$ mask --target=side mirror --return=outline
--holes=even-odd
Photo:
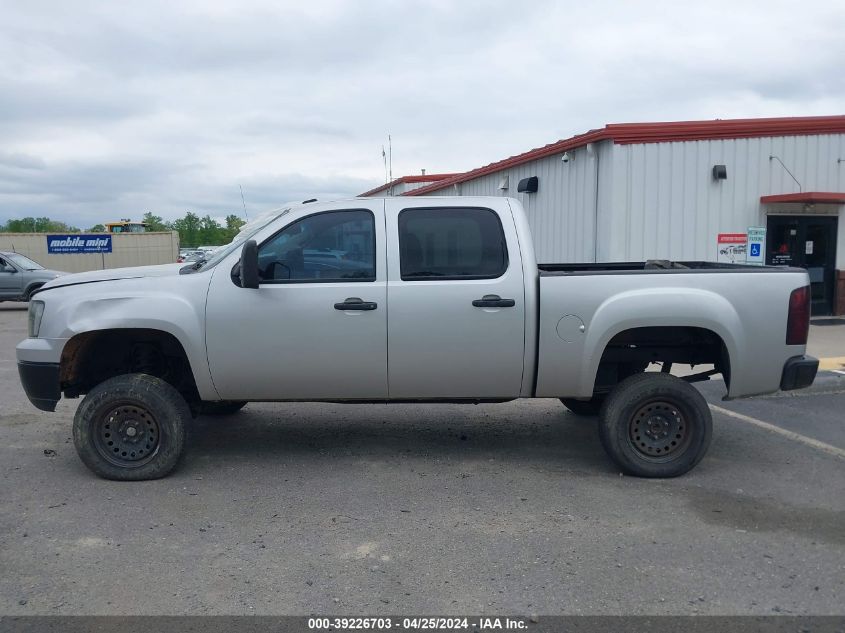
[[[8,273],[16,273],[17,271],[14,267],[8,264],[4,264],[0,270],[0,271]]]
[[[257,244],[255,240],[248,240],[243,244],[240,262],[240,275],[241,287],[257,289],[259,285],[258,252]]]

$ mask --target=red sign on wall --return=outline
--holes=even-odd
[[[747,233],[720,233],[717,237],[717,262],[745,264],[746,260],[747,238]]]

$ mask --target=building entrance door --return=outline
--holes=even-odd
[[[766,259],[768,265],[786,265],[807,268],[810,277],[813,315],[827,315],[832,314],[835,278],[836,243],[838,218],[830,216],[785,216],[769,215],[767,222],[767,244]]]

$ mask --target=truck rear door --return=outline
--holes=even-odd
[[[388,257],[388,385],[390,398],[508,398],[519,396],[523,372],[525,318],[524,281],[516,232],[509,208],[505,204],[498,211],[484,206],[489,200],[474,206],[469,198],[465,206],[442,200],[387,199],[386,210]]]

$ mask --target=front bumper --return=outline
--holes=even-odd
[[[21,383],[28,398],[37,409],[53,412],[61,396],[59,380],[60,367],[58,363],[50,363],[23,361],[18,361],[18,367]]]
[[[784,391],[798,389],[810,386],[814,381],[818,368],[819,360],[811,356],[796,356],[787,360],[783,368],[780,389]]]

